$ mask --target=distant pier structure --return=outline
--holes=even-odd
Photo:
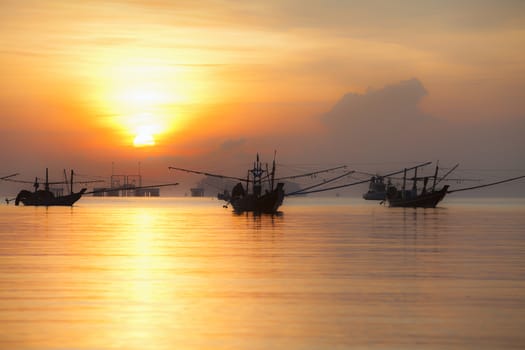
[[[102,197],[160,197],[160,188],[154,187],[142,188],[142,175],[111,175],[110,181],[111,185],[109,188],[107,187],[94,188],[93,196]]]
[[[203,197],[204,195],[204,188],[200,188],[201,187],[197,188],[190,188],[191,196],[194,197]]]

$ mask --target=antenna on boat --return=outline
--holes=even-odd
[[[49,191],[49,187],[48,174],[48,168],[46,168],[46,175],[45,186],[45,190],[48,191]]]
[[[271,179],[271,189],[273,192],[274,186],[275,174],[276,162],[275,164],[276,154],[277,150],[274,150],[274,154],[272,166]]]
[[[406,180],[407,168],[404,168],[403,175],[402,193],[402,195],[403,200],[405,196]]]
[[[273,190],[273,186],[271,177],[267,175],[268,183],[271,188],[271,190]],[[268,163],[266,163],[266,173],[269,174],[270,174],[269,170]]]
[[[434,177],[433,182],[432,191],[435,191],[435,189],[437,182],[437,178],[439,166],[439,159],[436,163],[436,165]]]
[[[413,187],[413,191],[417,191],[417,173],[418,169],[417,166],[414,170],[414,174]]]
[[[66,187],[69,182],[68,179],[66,172],[66,169],[63,169],[63,171]],[[71,190],[70,195],[72,192]]]

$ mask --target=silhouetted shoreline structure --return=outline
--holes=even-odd
[[[93,196],[100,197],[160,197],[160,187],[154,187],[142,186],[142,176],[140,175],[111,175],[110,180],[111,187],[99,187],[93,189]]]
[[[190,188],[191,197],[204,197],[205,190],[203,189],[205,188],[197,187],[195,188]]]

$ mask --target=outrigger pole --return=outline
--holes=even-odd
[[[296,191],[284,195],[287,196],[298,195],[302,195],[304,192],[316,187],[318,187],[337,180],[349,175],[350,175],[356,172],[352,170],[345,173],[341,175],[336,177],[322,182]],[[312,192],[307,192],[310,193]]]
[[[191,173],[203,175],[207,176],[220,178],[231,179],[242,181],[244,181],[247,179],[236,177],[226,176],[224,175],[216,174],[200,171],[193,170],[189,169],[174,167],[169,166],[168,169],[171,170],[176,170]]]
[[[11,177],[13,177],[19,175],[19,173],[15,173],[15,174],[8,175],[6,176],[0,177],[0,180],[6,180],[10,178]]]
[[[451,193],[463,191],[476,189],[480,188],[487,187],[495,185],[513,181],[520,179],[525,178],[525,175],[521,175],[523,176],[520,176],[503,180],[487,184],[470,187],[457,189],[455,190],[451,190],[447,191],[447,193]]]
[[[342,169],[348,167],[345,165],[341,166],[326,169],[308,173],[298,175],[294,175],[285,177],[276,178],[275,180],[279,181],[281,180],[294,179],[302,177],[306,177],[316,175],[325,172],[327,172],[335,170]]]

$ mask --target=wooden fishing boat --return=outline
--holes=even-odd
[[[276,213],[283,202],[284,198],[284,183],[280,182],[274,187],[275,175],[275,158],[271,173],[268,173],[268,169],[264,170],[257,154],[256,161],[252,169],[249,170],[247,182],[252,184],[252,192],[246,191],[241,182],[237,183],[232,190],[232,193],[229,202],[237,213],[245,212],[268,213]],[[269,178],[269,188],[262,194],[263,186],[263,177]],[[250,173],[251,175],[251,182],[250,179]]]
[[[231,192],[227,191],[218,194],[217,198],[226,201],[225,207],[232,205],[234,212],[239,213],[247,212],[272,214],[277,213],[284,200],[285,196],[294,195],[297,193],[285,194],[284,188],[285,184],[283,181],[287,179],[295,179],[301,177],[307,177],[314,176],[318,174],[340,169],[346,166],[342,166],[311,172],[309,173],[277,178],[275,176],[276,171],[275,154],[271,171],[269,169],[268,164],[264,167],[257,154],[253,167],[248,170],[247,178],[234,177],[182,168],[176,167],[169,167],[170,170],[175,170],[224,179],[233,179],[239,181],[233,188]],[[334,179],[323,181],[323,183],[328,183]],[[343,175],[347,175],[352,172],[348,172]]]
[[[67,195],[61,196],[55,196],[51,191],[47,190],[37,190],[36,192],[32,192],[25,190],[21,190],[17,196],[15,200],[15,205],[19,205],[20,202],[26,206],[71,206],[80,199],[87,189],[83,188],[81,191]]]
[[[402,188],[399,190],[393,185],[388,186],[386,199],[391,207],[435,208],[444,198],[447,194],[483,188],[514,181],[525,178],[525,175],[519,176],[485,184],[457,189],[449,189],[449,185],[445,185],[437,190],[437,185],[442,181],[460,165],[456,164],[453,168],[448,171],[445,175],[438,177],[439,166],[436,165],[434,176],[417,177],[417,171],[420,166],[414,167],[414,177],[410,179],[406,178],[407,169],[404,170],[403,183]],[[412,188],[409,190],[405,189],[407,180],[413,180]],[[423,181],[423,186],[421,190],[418,189],[417,183]],[[427,189],[429,180],[433,181],[431,188]],[[462,181],[478,181],[480,180],[462,179],[458,179]]]
[[[275,185],[275,156],[271,173],[268,169],[268,164],[264,170],[259,159],[258,153],[253,168],[248,171],[248,175],[246,179],[235,177],[221,175],[175,167],[169,167],[170,170],[177,170],[214,177],[239,180],[232,190],[230,195],[227,191],[217,197],[224,200],[228,203],[226,204],[231,204],[235,212],[240,213],[246,212],[263,213],[276,213],[283,202],[285,194],[284,191],[284,183],[280,182]],[[242,185],[246,181],[246,188]],[[251,192],[249,189],[251,184]]]
[[[19,205],[21,203],[26,206],[71,206],[80,199],[87,189],[83,188],[78,192],[73,192],[73,178],[74,172],[71,170],[70,183],[70,195],[55,195],[50,189],[50,183],[48,179],[48,170],[46,167],[46,177],[44,186],[45,186],[43,190],[38,190],[39,186],[38,179],[36,179],[33,185],[36,191],[21,190],[15,199],[15,205]]]
[[[438,172],[439,168],[436,164],[435,172],[433,176],[418,177],[417,174],[419,166],[414,167],[414,177],[412,178],[413,184],[410,190],[406,190],[407,174],[407,169],[404,169],[403,174],[403,183],[401,189],[391,184],[387,187],[386,199],[390,207],[434,208],[446,196],[449,186],[445,185],[439,190],[435,189],[438,183]],[[455,167],[439,180],[440,181],[445,179],[447,175],[451,173],[458,165],[455,166]],[[420,191],[417,185],[419,181],[423,181],[423,187]],[[433,183],[431,188],[427,189],[428,181],[432,179]]]
[[[447,193],[449,186],[445,185],[439,190],[433,190],[426,192],[418,193],[412,190],[406,190],[398,191],[394,186],[390,187],[387,193],[387,199],[390,207],[395,207],[432,208],[436,207],[439,202],[444,198]]]

